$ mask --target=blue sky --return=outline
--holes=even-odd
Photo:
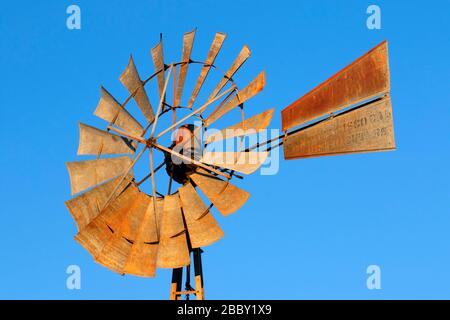
[[[253,55],[235,79],[243,86],[263,69],[268,74],[265,91],[250,102],[247,107],[257,110],[277,108],[271,128],[280,127],[280,111],[309,90],[383,40],[389,39],[392,99],[397,148],[395,152],[344,156],[281,162],[279,174],[272,176],[252,175],[239,185],[253,194],[250,200],[239,212],[225,218],[215,213],[226,237],[204,251],[206,297],[210,299],[355,299],[450,298],[450,212],[448,202],[450,194],[449,91],[449,53],[448,1],[186,1],[21,1],[2,3],[0,14],[0,63],[1,69],[0,104],[2,153],[0,257],[0,298],[55,299],[164,299],[168,297],[171,271],[161,269],[155,279],[143,279],[130,276],[121,277],[95,263],[87,252],[73,240],[77,228],[63,202],[70,198],[70,187],[65,162],[77,160],[78,121],[99,125],[103,123],[91,115],[99,98],[99,87],[102,83],[112,92],[123,98],[125,93],[117,80],[132,52],[141,73],[148,75],[153,69],[149,51],[163,32],[166,58],[179,60],[183,33],[198,27],[193,56],[204,57],[215,31],[227,32],[228,37],[217,61],[219,65],[228,65],[243,45],[248,43]],[[365,9],[371,4],[378,4],[382,11],[382,30],[367,30]],[[73,264],[79,265],[82,273],[82,290],[67,290],[66,285],[66,267]],[[75,3],[81,7],[82,29],[70,31],[66,27],[66,7]],[[382,290],[367,290],[366,267],[373,264],[380,265]]]

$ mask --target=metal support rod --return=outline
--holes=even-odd
[[[177,268],[172,270],[172,276],[171,289],[170,296],[170,300],[181,300],[181,296],[180,292],[182,287],[182,282],[183,268]]]
[[[207,102],[203,105],[186,116],[171,126],[167,128],[160,133],[154,138],[157,139],[166,133],[170,131],[175,127],[182,123],[194,115],[203,111],[211,104],[219,99],[228,93],[235,90],[235,87],[231,87],[212,100]]]
[[[150,136],[152,139],[154,134],[159,117],[162,105],[163,105],[164,98],[165,96],[168,83],[173,69],[173,65],[171,65],[167,76],[160,99],[157,111],[155,115],[155,120],[154,118],[152,130]]]
[[[195,248],[197,249],[193,249],[194,263],[195,280],[196,286],[196,292],[197,292],[196,296],[197,300],[203,300],[205,299],[204,290],[203,273],[202,268],[202,263],[201,256],[202,250],[199,248]]]

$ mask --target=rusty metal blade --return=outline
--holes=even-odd
[[[101,251],[96,257],[97,262],[116,272],[123,274],[125,265],[131,252],[133,240],[135,242],[140,223],[146,210],[144,199],[145,194],[139,192],[136,186],[131,185],[122,193],[121,204],[114,206],[114,202],[109,210],[113,211],[113,215],[104,218],[107,224],[114,232],[113,236],[109,240],[104,246]]]
[[[123,270],[124,273],[144,277],[154,277],[156,274],[156,261],[159,244],[150,244],[142,242],[135,242],[132,247],[124,267]]]
[[[160,234],[161,238],[168,238],[173,237],[181,233],[185,230],[181,209],[181,205],[178,194],[169,195],[164,198],[163,207],[163,215],[161,219],[161,232]]]
[[[66,163],[69,172],[72,194],[75,194],[105,181],[123,174],[131,163],[131,159],[126,156],[121,156],[123,157],[80,161],[78,162],[70,162]]]
[[[116,233],[122,233],[122,226],[127,219],[127,216],[131,214],[135,209],[139,203],[142,199],[140,196],[141,194],[138,188],[134,185],[130,184],[125,190],[100,213],[100,215],[104,216],[104,220],[109,227]]]
[[[257,94],[264,88],[265,84],[265,72],[263,71],[249,84],[235,95],[229,101],[206,118],[205,123],[205,127],[207,127],[237,106],[243,103],[253,97]]]
[[[111,192],[113,192],[116,185],[121,179],[118,177],[102,184],[76,197],[65,202],[66,207],[67,207],[76,223],[78,230],[82,229],[94,219],[100,212],[100,208],[102,208]],[[116,192],[116,196],[123,191],[132,178],[129,174],[122,182]]]
[[[162,238],[160,242],[157,259],[157,266],[160,268],[168,268],[172,269],[190,265],[190,256],[188,247],[187,242],[186,232],[183,233],[171,238]]]
[[[342,154],[382,151],[391,150],[395,149],[395,143],[393,125],[391,100],[389,98],[385,98],[379,101],[373,102],[363,107],[343,113],[332,118],[321,122],[291,135],[284,139],[284,155],[285,159],[292,159]]]
[[[390,88],[390,80],[388,58],[388,46],[386,40],[379,45],[327,80],[293,103],[282,111],[282,127],[283,131],[287,130],[330,113],[340,110],[358,103],[389,92]]]
[[[184,34],[183,42],[182,61],[183,62],[180,66],[179,78],[178,78],[176,94],[175,99],[175,107],[180,105],[183,90],[190,59],[191,54],[194,40],[195,36],[196,30],[192,31]]]
[[[79,141],[79,145],[77,155],[89,155],[112,154],[131,154],[134,152],[134,148],[131,145],[127,139],[96,128],[79,122],[80,137]]]
[[[213,99],[222,89],[226,84],[234,75],[249,57],[251,53],[250,48],[246,45],[245,45],[240,52],[231,66],[227,71],[224,76],[218,84],[210,95],[208,99],[208,101]]]
[[[139,75],[133,60],[132,56],[130,55],[128,66],[120,76],[119,79],[121,83],[125,86],[131,95],[134,94],[134,99],[139,108],[142,112],[149,123],[152,123],[154,119],[154,112],[149,100],[149,99]],[[142,129],[139,134],[142,133]]]
[[[140,192],[136,198],[134,203],[131,209],[127,213],[121,227],[121,235],[128,240],[133,242],[136,241],[139,230],[147,210],[148,204],[147,200],[148,196],[144,193]]]
[[[96,256],[95,261],[100,264],[109,269],[120,274],[124,274],[123,270],[128,257],[131,251],[132,244],[120,235],[121,234],[114,233],[103,247],[100,253]]]
[[[205,141],[206,144],[228,139],[235,137],[239,137],[247,135],[255,134],[267,128],[272,118],[275,109],[270,109],[264,112],[263,112],[227,128],[207,135]]]
[[[156,272],[157,253],[159,248],[158,237],[157,223],[161,218],[163,207],[163,203],[162,199],[156,199],[156,215],[155,213],[153,203],[153,198],[146,195],[142,200],[142,205],[147,207],[135,240],[123,270],[126,273],[146,277],[154,277]]]
[[[248,152],[210,152],[206,151],[201,160],[201,162],[208,164],[225,168],[246,174],[250,174],[257,170],[265,161],[269,153],[265,151],[260,152],[256,152],[252,151]]]
[[[197,97],[206,78],[216,58],[216,57],[220,50],[226,37],[226,34],[218,32],[216,34],[212,44],[209,51],[207,58],[198,78],[196,84],[189,100],[188,107],[191,108]]]
[[[94,219],[86,226],[75,236],[75,240],[78,242],[94,257],[98,254],[103,247],[105,243],[109,240],[113,233],[108,227],[102,216],[103,215],[99,215]]]
[[[129,133],[140,137],[143,132],[143,128],[134,117],[129,114],[128,111],[121,107],[117,101],[105,88],[101,87],[101,98],[94,113],[98,117],[108,122],[111,122],[123,129]]]
[[[190,179],[196,184],[222,215],[226,216],[236,211],[242,207],[250,197],[249,193],[229,183],[209,174],[204,169],[199,169],[197,173],[190,175]]]
[[[223,232],[214,218],[194,188],[189,182],[183,186],[179,188],[179,193],[183,212],[192,248],[197,248],[209,245],[217,241],[224,236]]]
[[[142,241],[146,243],[155,243],[159,241],[159,227],[161,224],[161,219],[163,212],[163,199],[159,198],[156,198],[156,202],[155,206],[153,204],[154,198],[148,195],[148,206],[145,214],[142,223],[140,232],[142,233]],[[156,214],[154,208],[154,206],[156,209]]]
[[[115,220],[119,220],[123,217],[122,213],[128,209],[136,191],[136,188],[129,187],[120,195],[88,224],[82,229],[78,233],[75,238],[95,259],[101,252],[103,248],[112,238],[114,234],[114,230],[107,225]]]
[[[131,249],[131,242],[123,237],[124,226],[127,222],[129,215],[132,215],[139,200],[140,191],[133,185],[129,185],[125,191],[103,211],[98,215],[103,218],[102,220],[112,232],[112,234],[104,243],[100,250],[98,250],[94,256],[96,262],[122,275],[124,266]]]
[[[155,70],[155,72],[158,72],[157,76],[158,82],[158,90],[160,98],[164,95],[165,73],[165,67],[163,51],[163,45],[162,38],[161,38],[159,43],[153,48],[151,49],[151,53]]]
[[[185,229],[182,215],[180,199],[178,194],[169,195],[164,198],[163,213],[161,220],[160,244],[158,253],[157,266],[161,268],[178,268],[190,264],[190,258]]]

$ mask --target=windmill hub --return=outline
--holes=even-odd
[[[199,139],[195,135],[195,131],[196,127],[191,124],[187,124],[179,127],[175,132],[173,142],[169,149],[173,150],[191,159],[200,160],[201,156],[201,144]],[[175,155],[166,152],[165,154],[166,172],[173,180],[181,184],[185,184],[188,180],[190,175],[195,172],[196,166],[183,160]]]

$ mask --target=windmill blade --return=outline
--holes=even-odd
[[[190,179],[197,185],[218,210],[221,214],[225,216],[235,212],[243,206],[250,197],[249,193],[229,183],[209,174],[204,169],[199,169],[197,173],[190,175]]]
[[[208,101],[213,99],[222,89],[226,84],[234,75],[244,63],[250,56],[251,52],[248,46],[246,44],[242,49],[237,57],[231,66],[225,74],[224,76],[215,88],[211,94],[208,99]]]
[[[123,270],[128,257],[131,251],[132,243],[127,240],[121,236],[119,232],[114,232],[107,243],[103,247],[100,253],[95,259],[96,262],[111,270],[120,274],[124,274]]]
[[[386,40],[379,45],[318,86],[282,111],[282,127],[284,131],[320,117],[383,94],[389,92],[390,88],[388,56],[388,46]]]
[[[306,128],[288,136],[284,140],[284,155],[285,159],[292,159],[354,153],[394,150],[395,146],[391,102],[389,98],[385,98],[378,101],[373,102],[365,106],[348,111],[338,115],[332,118]]]
[[[169,195],[164,198],[163,211],[163,215],[161,219],[161,224],[160,243],[157,260],[157,266],[161,268],[179,268],[190,264],[190,257],[182,214],[180,200],[178,194],[173,195]]]
[[[123,194],[129,191],[128,198],[123,200],[120,208],[113,208],[110,210],[114,210],[114,216],[105,219],[107,226],[115,232],[113,234],[105,244],[100,252],[95,257],[96,262],[120,274],[124,274],[124,269],[129,256],[131,253],[133,242],[135,240],[139,225],[142,219],[142,213],[145,213],[146,208],[142,204],[142,197],[145,197],[145,194],[139,192],[138,187],[130,186]],[[137,229],[132,230],[130,229],[134,227]]]
[[[157,255],[159,247],[158,240],[158,229],[157,231],[158,221],[162,215],[163,201],[159,199],[156,199],[156,205],[153,205],[153,197],[145,196],[143,200],[144,203],[147,207],[138,232],[123,270],[126,273],[146,277],[154,277],[156,273],[156,269]],[[154,209],[156,207],[156,214]]]
[[[102,238],[104,239],[103,245],[97,245],[97,249],[94,255],[94,258],[96,262],[118,273],[122,274],[125,263],[131,249],[131,242],[127,240],[123,237],[123,229],[129,215],[132,214],[138,202],[140,191],[133,185],[129,185],[126,190],[99,215],[110,231],[112,232],[109,237]],[[84,235],[84,229],[79,233]]]
[[[128,66],[120,76],[119,79],[122,84],[126,87],[130,94],[130,95],[134,94],[134,99],[139,108],[142,112],[149,123],[152,123],[154,119],[154,112],[149,100],[148,96],[145,90],[143,83],[140,78],[133,59],[131,55],[130,56]],[[141,132],[135,134],[140,136],[143,130],[139,131]]]
[[[156,73],[157,72],[158,72],[157,76],[158,82],[158,90],[160,98],[162,98],[164,94],[165,74],[165,65],[164,60],[163,49],[162,36],[160,40],[160,41],[155,47],[151,49],[151,53]],[[162,99],[165,100],[165,97]]]
[[[243,103],[253,97],[257,94],[264,88],[265,84],[265,72],[263,71],[249,84],[244,88],[240,91],[225,104],[223,106],[216,110],[207,117],[205,121],[205,127],[207,127],[237,106]]]
[[[121,226],[121,235],[126,239],[132,242],[136,242],[140,226],[146,213],[148,205],[147,199],[148,197],[145,193],[139,192],[131,208],[127,213],[123,222]]]
[[[113,201],[95,218],[91,222],[78,232],[75,238],[95,259],[101,252],[106,243],[110,240],[114,233],[114,229],[107,224],[112,222],[110,221],[120,220],[125,215],[123,215],[129,208],[136,193],[136,187],[129,187]],[[113,226],[116,227],[116,233],[118,232],[116,225]]]
[[[260,152],[256,152],[252,151],[248,152],[210,152],[206,151],[201,160],[201,162],[215,166],[221,167],[246,174],[250,174],[256,171],[265,161],[269,153],[265,151]]]
[[[205,139],[205,143],[207,144],[236,137],[239,137],[254,134],[266,129],[270,123],[275,109],[270,109],[245,120],[234,125],[224,129],[207,135]]]
[[[161,220],[163,213],[163,199],[159,198],[155,198],[156,200],[151,196],[147,196],[148,200],[148,205],[146,213],[142,222],[141,227],[140,233],[142,233],[142,241],[145,243],[157,243],[159,240],[159,227],[161,224]],[[157,201],[154,206],[153,201]],[[156,207],[156,212],[154,211]]]
[[[113,123],[119,127],[123,129],[129,133],[140,137],[143,132],[143,128],[138,122],[128,111],[121,107],[121,106],[117,101],[105,88],[101,87],[101,98],[94,113],[98,117],[108,122]]]
[[[131,184],[119,196],[116,200],[110,203],[104,210],[104,211],[100,214],[104,216],[104,220],[109,227],[115,233],[122,233],[122,227],[126,220],[128,216],[132,214],[136,207],[139,203],[141,199],[139,189],[135,185]]]
[[[100,212],[100,208],[102,208],[106,202],[108,197],[114,189],[117,183],[119,183],[120,177],[118,177],[102,184],[76,197],[65,202],[65,204],[72,216],[76,224],[79,231],[92,221]],[[116,192],[116,196],[123,191],[133,177],[129,174],[122,182]]]
[[[130,158],[126,156],[115,158],[111,158],[81,161],[77,162],[70,162],[66,163],[69,172],[72,194],[75,194],[105,181],[123,174],[132,162]]]
[[[141,241],[136,241],[133,245],[131,249],[128,257],[123,269],[123,273],[144,277],[154,277],[156,274],[156,264],[158,249],[159,245],[154,243],[145,243]]]
[[[195,29],[192,31],[184,34],[183,43],[182,59],[182,63],[180,66],[179,78],[178,78],[176,94],[175,99],[175,103],[174,107],[179,106],[181,102],[182,94],[187,73],[191,54],[196,31]]]
[[[89,252],[94,258],[102,249],[105,243],[109,240],[113,233],[108,227],[102,215],[99,215],[94,219],[86,226],[75,236],[75,240]]]
[[[124,138],[96,128],[79,122],[80,137],[77,155],[89,155],[112,154],[131,154],[135,151],[133,147],[128,140]]]
[[[206,78],[221,48],[226,37],[226,34],[217,32],[214,39],[209,51],[207,58],[198,78],[196,84],[189,100],[188,107],[191,108],[197,97]]]
[[[223,237],[223,232],[214,218],[194,188],[189,182],[179,189],[179,194],[185,219],[192,248],[197,248],[209,245],[217,241]]]
[[[163,209],[163,214],[161,218],[161,230],[160,235],[161,239],[174,237],[182,233],[185,229],[182,215],[181,206],[180,200],[178,194],[164,196]]]

